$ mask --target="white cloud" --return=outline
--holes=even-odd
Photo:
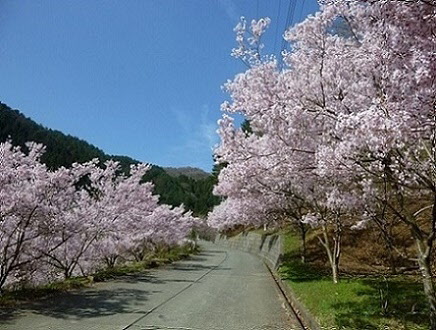
[[[238,22],[240,18],[238,15],[238,8],[236,4],[233,0],[218,0],[218,2],[224,10],[228,18],[234,23]]]
[[[171,107],[171,111],[174,117],[179,125],[182,129],[185,134],[191,130],[191,120],[188,114],[184,111],[176,107]]]
[[[204,104],[201,118],[200,129],[200,135],[211,149],[218,143],[218,136],[216,132],[217,128],[217,123],[209,118],[210,110],[209,106]]]
[[[173,146],[171,154],[168,159],[171,163],[175,163],[181,166],[187,165],[199,167],[210,171],[208,167],[212,160],[213,149],[219,143],[219,138],[216,132],[217,124],[215,120],[210,118],[210,109],[208,105],[203,105],[197,112],[184,110],[174,107],[171,109],[175,119],[181,128],[182,134],[179,144]]]

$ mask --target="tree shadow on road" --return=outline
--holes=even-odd
[[[57,292],[42,298],[37,299],[31,302],[19,302],[18,306],[8,307],[2,307],[0,310],[0,323],[8,323],[13,324],[15,319],[24,314],[32,313],[55,318],[68,319],[80,319],[111,315],[122,313],[133,313],[144,310],[143,305],[148,299],[151,294],[159,293],[160,291],[153,291],[137,288],[119,287],[118,282],[126,283],[129,285],[142,282],[146,283],[165,284],[165,281],[158,280],[150,276],[143,276],[133,275],[131,276],[124,276],[118,280],[111,281],[111,284],[104,284],[106,288],[99,288],[99,287],[68,292]]]
[[[93,290],[84,290],[86,291],[68,293],[67,296],[59,297],[61,299],[45,299],[32,304],[26,308],[34,313],[59,318],[67,318],[71,317],[78,318],[86,318],[124,313],[130,313],[137,312],[140,304],[146,300],[150,293],[146,290],[119,288],[117,289]]]
[[[78,319],[91,318],[124,313],[135,313],[144,311],[144,302],[148,300],[152,294],[160,293],[158,286],[153,286],[151,290],[145,290],[146,286],[141,286],[141,283],[160,284],[166,284],[170,282],[195,282],[190,279],[177,278],[171,279],[161,278],[152,272],[147,272],[115,275],[104,280],[105,283],[98,283],[96,287],[71,291],[67,292],[58,290],[44,289],[36,295],[32,296],[31,291],[21,293],[21,298],[13,299],[13,305],[0,307],[0,323],[13,325],[15,320],[24,315],[31,313],[59,319]],[[206,272],[216,267],[216,265],[207,265],[208,255],[214,255],[215,251],[208,251],[210,254],[190,256],[187,260],[168,265],[168,268],[185,272],[198,271]],[[216,253],[222,253],[222,251],[216,251]]]
[[[146,300],[150,293],[144,290],[134,289],[119,288],[117,289],[93,290],[84,290],[62,294],[55,297],[49,297],[12,309],[2,309],[0,312],[0,322],[11,322],[22,314],[30,312],[50,317],[66,319],[72,318],[77,319],[90,318],[111,315],[121,313],[134,313],[140,311],[140,305]]]
[[[176,265],[171,268],[178,271],[197,271],[206,270],[206,271],[214,268],[215,266],[216,265],[211,265],[207,266],[199,264],[188,264],[184,265]]]
[[[13,319],[20,316],[21,315],[23,311],[13,308],[6,308],[2,307],[0,310],[0,323],[5,323],[9,322]]]

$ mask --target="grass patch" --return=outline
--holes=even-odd
[[[142,261],[140,262],[130,262],[126,264],[120,265],[114,266],[116,267],[107,268],[100,270],[93,274],[93,280],[96,282],[102,282],[113,279],[117,277],[134,274],[144,273],[147,269],[152,268],[149,261]]]
[[[198,246],[194,247],[192,247],[189,245],[185,245],[181,246],[177,246],[168,250],[160,250],[156,252],[155,259],[158,260],[162,260],[165,262],[172,262],[183,259],[187,257],[191,254],[195,254],[199,252],[199,250]]]
[[[280,230],[274,228],[265,230],[262,228],[256,228],[258,229],[251,230],[249,231],[261,235],[270,235],[275,234]]]
[[[317,319],[324,329],[366,329],[370,330],[383,329],[407,329],[420,330],[428,329],[428,312],[426,302],[421,283],[414,277],[398,276],[386,278],[382,276],[360,277],[343,277],[337,285],[333,283],[327,270],[313,267],[309,264],[303,264],[300,259],[299,254],[300,241],[298,235],[287,231],[284,235],[284,262],[280,269],[280,275],[290,286],[300,300]]]
[[[92,277],[75,277],[68,279],[64,280],[55,282],[41,286],[35,287],[26,287],[11,291],[5,291],[0,297],[0,306],[5,306],[12,307],[18,304],[27,302],[47,297],[56,295],[60,293],[82,288],[89,287],[93,281]]]
[[[97,272],[93,275],[93,280],[96,282],[102,282],[122,276],[143,273],[149,269],[153,268],[179,260],[186,258],[191,254],[195,254],[199,251],[198,247],[193,248],[189,245],[185,245],[183,246],[178,246],[167,249],[158,249],[153,256],[144,261],[136,262],[131,262],[113,267],[104,269]]]

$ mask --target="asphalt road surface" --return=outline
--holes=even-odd
[[[74,329],[99,330],[240,330],[286,330],[301,329],[291,311],[287,309],[285,302],[270,274],[261,260],[247,253],[223,248],[203,241],[201,253],[188,259],[168,266],[153,270],[142,276],[126,276],[113,281],[96,284],[93,288],[81,290],[52,298],[38,301],[20,308],[0,310],[0,329],[39,330],[70,330]]]

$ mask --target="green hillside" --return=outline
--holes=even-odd
[[[5,104],[0,102],[0,143],[10,138],[15,145],[24,146],[25,142],[32,141],[44,144],[47,149],[41,160],[48,166],[53,169],[63,166],[67,167],[76,162],[85,162],[97,157],[102,162],[109,159],[119,161],[124,171],[128,170],[129,166],[139,162],[129,157],[109,155],[100,149],[89,143],[76,137],[54,130],[45,127],[24,116],[20,111],[12,109]],[[152,169],[145,175],[144,179],[155,183],[155,193],[160,194],[160,202],[175,206],[183,204],[197,215],[204,215],[218,202],[218,198],[212,195],[214,180],[212,175],[197,179],[182,174],[177,176],[170,175],[161,167],[153,165]]]

